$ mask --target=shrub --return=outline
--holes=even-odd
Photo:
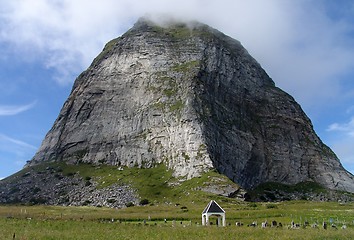
[[[35,187],[33,190],[33,192],[34,194],[40,192],[42,190],[38,187]]]
[[[130,202],[129,202],[125,204],[127,208],[128,207],[133,207],[134,205],[134,203]]]
[[[70,200],[69,197],[66,197],[62,198],[60,202],[63,204],[65,203],[69,203]]]
[[[35,205],[44,204],[46,203],[46,200],[44,198],[38,197],[40,198],[32,198],[30,199],[30,203]]]
[[[109,203],[115,203],[116,201],[116,199],[112,198],[111,198],[106,201]]]
[[[92,203],[90,200],[87,200],[83,202],[82,205],[82,206],[86,206]]]
[[[254,208],[258,207],[257,206],[257,204],[255,203],[251,203],[247,206]]]
[[[55,176],[54,177],[60,180],[61,179],[63,179],[63,176],[57,173],[53,175]]]
[[[188,212],[188,208],[186,206],[182,206],[181,209],[183,212]]]
[[[266,208],[269,209],[277,209],[278,208],[277,205],[273,204],[270,204],[266,205]]]
[[[274,193],[270,192],[266,192],[266,195],[270,200],[275,201],[276,199],[276,195],[275,197]]]
[[[149,204],[149,200],[147,199],[143,199],[138,203],[141,205],[145,205]]]

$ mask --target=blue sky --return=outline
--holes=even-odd
[[[27,161],[31,159],[54,122],[64,102],[68,96],[75,78],[90,65],[93,59],[102,49],[105,43],[127,31],[141,15],[162,14],[188,20],[198,20],[208,24],[239,40],[271,76],[278,86],[292,95],[301,105],[312,121],[316,131],[323,141],[333,149],[346,169],[354,174],[354,2],[350,0],[295,0],[220,0],[216,1],[208,0],[150,0],[145,1],[131,0],[106,0],[96,1],[74,0],[0,0],[0,179],[21,169]]]

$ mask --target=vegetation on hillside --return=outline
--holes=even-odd
[[[266,202],[246,202],[201,191],[202,187],[212,184],[233,184],[230,180],[215,171],[211,171],[198,178],[184,181],[173,176],[171,171],[162,164],[150,169],[136,168],[126,168],[102,165],[98,166],[89,164],[68,165],[61,162],[33,166],[34,171],[43,171],[49,167],[56,169],[65,176],[80,176],[85,181],[96,181],[98,188],[103,188],[120,182],[136,188],[141,200],[139,206],[132,205],[122,209],[116,209],[101,207],[78,207],[10,205],[0,206],[0,235],[7,239],[11,238],[14,234],[19,239],[158,239],[185,239],[187,235],[189,239],[228,239],[232,238],[249,239],[351,239],[354,233],[354,203],[302,201]],[[201,212],[211,199],[216,200],[226,211],[227,228],[218,228],[214,226],[201,227]],[[284,186],[273,183],[260,185],[257,191],[270,191],[276,188],[286,191],[306,191],[323,192],[324,188],[312,183],[304,183],[293,186]],[[265,221],[269,223],[274,220],[278,223],[282,223],[282,227],[265,229],[261,229],[260,224]],[[292,230],[290,223],[293,221],[301,226]],[[321,225],[325,220],[328,224],[328,229],[324,230]],[[236,222],[240,222],[244,225],[240,227],[234,226]],[[246,227],[256,221],[257,227]],[[25,170],[16,174],[26,174]],[[211,218],[214,225],[216,218]],[[310,227],[317,223],[317,228]],[[346,225],[346,229],[340,228]]]

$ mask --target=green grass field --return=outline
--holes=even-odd
[[[162,164],[151,169],[125,168],[123,172],[112,166],[96,166],[87,164],[67,165],[60,163],[52,163],[34,167],[34,171],[43,171],[50,166],[67,177],[77,173],[84,179],[90,179],[98,183],[98,188],[103,188],[116,183],[128,184],[137,189],[140,199],[148,199],[148,204],[144,206],[134,206],[121,209],[88,206],[82,207],[11,205],[0,205],[0,239],[20,239],[167,239],[354,239],[354,203],[291,201],[267,203],[259,203],[245,202],[201,191],[200,187],[218,184],[220,186],[234,184],[230,180],[214,171],[210,171],[197,178],[184,181],[173,177],[171,172]],[[211,199],[215,200],[226,210],[227,227],[215,227],[216,218],[211,219],[214,225],[205,227],[201,225],[201,213]],[[262,229],[260,224],[264,221],[270,222],[274,220],[282,223],[283,227]],[[291,221],[304,225],[305,221],[311,224],[317,223],[320,228],[302,227],[295,229],[289,229]],[[296,189],[302,187],[306,191],[317,186],[295,185]],[[329,227],[325,231],[321,226],[323,221],[328,222]],[[246,226],[254,221],[259,224],[256,228]],[[19,177],[24,175],[28,169],[18,172]],[[236,221],[244,224],[240,227],[235,226]],[[265,184],[264,189],[274,187]],[[336,225],[338,229],[332,228],[331,223]],[[340,229],[345,224],[348,228]]]
[[[190,203],[183,206],[166,204],[131,207],[117,210],[118,209],[86,207],[33,206],[0,206],[0,239],[12,239],[15,233],[15,239],[354,239],[354,204],[350,203],[344,204],[333,202],[317,202],[295,201],[276,203],[263,203],[229,202],[220,200],[219,204],[226,210],[227,227],[218,227],[214,225],[206,227],[201,226],[201,213],[207,203]],[[320,226],[319,228],[303,227],[299,229],[291,229],[287,228],[292,221],[303,224],[306,220],[310,224],[317,222]],[[283,228],[271,228],[261,229],[260,224],[266,220],[270,223],[273,219],[283,224]],[[338,229],[334,229],[330,225],[326,231],[321,226],[323,221],[335,224]],[[256,220],[259,225],[255,228],[246,226]],[[240,227],[235,226],[236,220],[245,224]],[[343,224],[347,225],[347,229],[340,229]]]

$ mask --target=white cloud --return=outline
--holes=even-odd
[[[0,133],[0,162],[4,165],[6,165],[6,169],[4,166],[1,174],[9,174],[7,168],[16,169],[21,169],[29,158],[34,154],[37,149],[38,148],[28,143],[21,140],[16,139]]]
[[[346,123],[334,123],[330,125],[327,129],[327,131],[334,131],[341,132],[348,136],[353,137],[354,137],[354,117],[352,117],[350,121]],[[353,149],[353,146],[352,147]]]
[[[36,103],[37,102],[35,102],[25,105],[16,106],[12,105],[13,106],[7,105],[0,105],[0,116],[7,116],[16,115],[20,113],[28,110],[34,107]]]
[[[347,169],[354,174],[354,147],[353,149],[354,143],[354,116],[350,120],[344,123],[334,123],[328,126],[327,132],[332,133],[330,137],[330,144],[329,144],[332,149],[337,155],[346,169]]]
[[[10,137],[0,133],[0,141],[1,145],[0,149],[4,150],[8,150],[12,149],[7,147],[9,146],[12,146],[16,148],[16,149],[20,149],[25,150],[23,149],[35,150],[38,148],[34,146],[23,141],[16,139]]]
[[[147,14],[164,13],[178,18],[198,20],[206,23],[241,41],[246,48],[261,64],[277,84],[296,98],[305,109],[317,110],[327,108],[332,101],[343,101],[354,98],[354,93],[348,88],[343,87],[341,76],[354,69],[354,50],[353,31],[354,1],[344,1],[340,4],[329,1],[285,0],[217,0],[145,0],[105,0],[97,1],[75,0],[0,0],[0,58],[6,60],[6,54],[16,54],[25,61],[40,62],[43,66],[55,70],[55,80],[60,84],[71,84],[79,73],[86,68],[109,40],[120,35],[130,28],[138,18]],[[327,130],[340,136],[340,140],[330,141],[334,150],[344,162],[353,162],[354,130],[354,118],[345,123],[333,123]],[[33,150],[34,146],[0,134],[0,150],[6,150],[5,146],[21,155],[23,151]],[[0,106],[0,116],[14,115],[29,109],[35,104],[20,106]],[[354,107],[347,112],[353,112]]]
[[[344,167],[352,173],[354,174],[354,147],[353,149],[354,143],[354,138],[352,137],[342,137],[342,138],[335,140],[331,145],[332,150],[336,153]]]
[[[351,105],[353,106],[348,107],[346,111],[346,114],[350,114],[353,113],[354,109],[354,105]]]
[[[79,72],[86,68],[107,41],[122,34],[135,22],[137,18],[148,13],[165,13],[186,19],[197,19],[210,25],[241,41],[250,52],[265,68],[278,85],[292,94],[303,104],[310,106],[318,106],[337,97],[342,95],[341,83],[337,76],[353,67],[354,59],[353,53],[354,47],[348,36],[349,32],[353,30],[352,23],[344,18],[333,18],[329,16],[323,1],[259,0],[244,1],[240,0],[222,0],[218,1],[204,0],[181,0],[175,1],[153,0],[148,1],[128,0],[104,0],[100,1],[70,0],[55,1],[47,0],[13,0],[2,2],[2,10],[0,18],[0,41],[15,45],[18,53],[26,51],[26,58],[42,59],[44,65],[57,71],[56,80],[63,84],[71,83]],[[347,15],[350,15],[350,8],[344,7]]]

